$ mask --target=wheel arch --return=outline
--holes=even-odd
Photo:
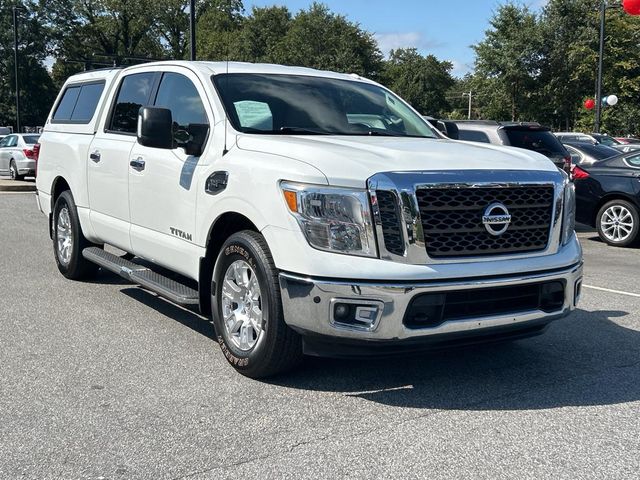
[[[205,256],[201,258],[199,272],[199,304],[200,310],[203,315],[207,315],[211,314],[211,293],[210,289],[211,285],[210,280],[212,275],[216,260],[223,244],[232,234],[245,230],[260,232],[255,222],[243,214],[236,212],[229,211],[220,215],[211,225],[208,232],[206,243],[206,252]]]
[[[57,176],[52,183],[51,192],[51,202],[49,218],[49,230],[50,238],[53,238],[53,217],[54,207],[57,200],[61,193],[67,190],[72,191],[68,183],[65,178],[61,176]]]

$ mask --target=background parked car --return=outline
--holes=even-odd
[[[640,144],[640,139],[632,137],[614,137],[616,140],[623,144]]]
[[[620,145],[621,143],[613,137],[610,136],[606,134],[593,133],[589,134],[594,138],[600,143],[605,145],[610,146]]]
[[[640,237],[638,233],[640,229],[640,151],[626,154],[599,161],[589,166],[576,166],[574,170],[574,179],[577,205],[576,214],[576,221],[596,227],[601,239],[608,244],[616,246],[629,246],[637,242]]]
[[[35,155],[33,149],[38,140],[39,135],[33,134],[10,134],[0,141],[0,175],[10,175],[12,179],[17,180],[23,179],[25,175],[35,175],[36,165]]]
[[[597,161],[612,157],[620,154],[620,151],[614,148],[604,145],[585,142],[569,142],[563,141],[563,144],[570,153],[573,165],[591,165]]]
[[[571,166],[571,157],[560,141],[551,133],[551,129],[537,123],[482,121],[455,121],[458,127],[458,139],[463,140],[517,147],[535,151],[548,157],[560,169],[569,173]]]
[[[559,138],[562,143],[572,142],[576,142],[589,143],[595,144],[600,143],[593,136],[588,134],[576,132],[554,132],[554,135]]]

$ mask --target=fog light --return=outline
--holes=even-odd
[[[344,300],[332,300],[331,316],[330,320],[333,325],[340,328],[346,328],[365,331],[371,331],[376,328],[379,320],[382,315],[384,304],[378,301]]]
[[[349,315],[349,313],[350,309],[348,305],[343,303],[336,303],[334,309],[334,318],[337,320],[342,320],[346,319]]]

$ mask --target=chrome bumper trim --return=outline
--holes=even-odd
[[[565,316],[575,309],[577,300],[575,289],[582,276],[583,265],[579,263],[564,270],[542,273],[532,273],[516,276],[441,282],[390,282],[350,281],[312,278],[284,272],[279,275],[285,320],[288,325],[297,330],[333,337],[378,341],[398,340],[464,332],[482,331],[489,328],[522,324],[533,321],[551,321]],[[563,308],[551,313],[535,310],[508,315],[489,316],[445,322],[437,327],[414,329],[404,327],[403,320],[406,311],[414,296],[425,293],[504,286],[515,286],[550,280],[564,280],[566,286]],[[383,302],[384,309],[375,329],[367,331],[338,328],[331,324],[330,306],[335,299]]]

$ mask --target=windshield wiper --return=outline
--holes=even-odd
[[[328,135],[332,133],[330,132],[300,127],[288,126],[283,126],[277,131],[273,131],[273,133],[280,133],[285,134],[289,133],[294,134],[317,135]]]

